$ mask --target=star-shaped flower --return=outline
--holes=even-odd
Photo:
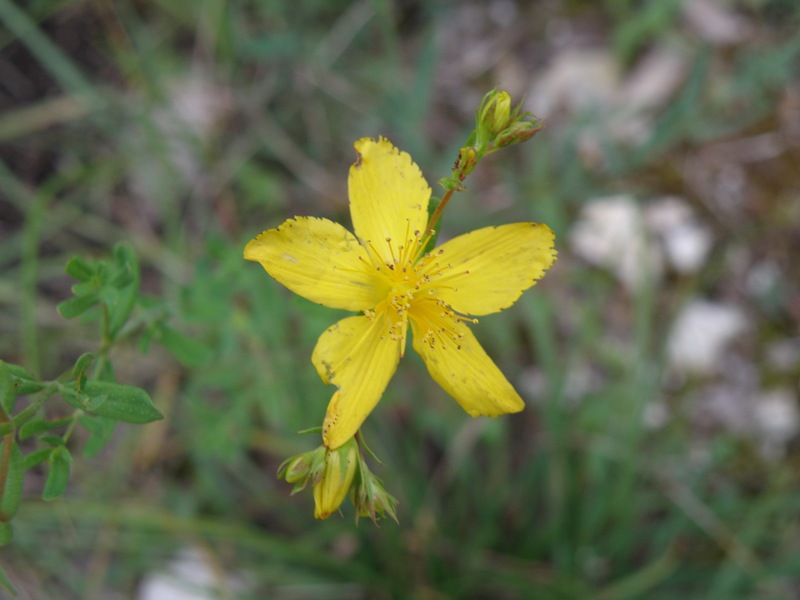
[[[465,323],[476,321],[467,315],[485,315],[508,308],[555,262],[554,235],[546,225],[528,222],[483,228],[454,238],[426,254],[428,210],[431,189],[409,155],[396,149],[388,140],[364,138],[354,143],[358,156],[349,173],[349,196],[354,235],[341,225],[326,219],[300,216],[286,221],[276,229],[267,230],[246,245],[244,258],[259,262],[271,276],[297,294],[328,307],[362,312],[338,321],[320,336],[311,359],[323,381],[338,386],[329,404],[322,428],[323,443],[334,450],[352,437],[380,399],[404,352],[409,323],[413,334],[413,346],[424,361],[431,376],[472,416],[494,416],[521,411],[525,404],[481,346]]]

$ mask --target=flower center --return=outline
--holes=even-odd
[[[389,334],[392,340],[404,341],[408,318],[408,313],[411,308],[412,302],[414,297],[412,292],[409,291],[404,286],[393,289],[389,296],[387,310],[391,324]]]
[[[434,351],[441,351],[445,349],[460,350],[464,337],[462,322],[478,323],[476,319],[460,314],[452,309],[445,301],[438,297],[437,290],[445,288],[457,290],[448,280],[455,275],[462,276],[469,271],[458,271],[442,256],[444,252],[441,247],[421,257],[422,249],[427,240],[416,230],[400,245],[388,237],[379,245],[369,240],[362,242],[367,250],[368,258],[360,258],[363,265],[375,276],[374,283],[383,298],[373,310],[365,310],[364,314],[371,320],[377,318],[381,320],[389,340],[399,344],[401,358],[405,350],[409,319],[414,322],[415,330],[422,336],[420,341]]]

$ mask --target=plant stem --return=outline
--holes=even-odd
[[[14,435],[12,432],[3,437],[3,442],[2,453],[0,456],[0,501],[4,497],[6,482],[8,476],[8,472],[13,445]]]
[[[444,194],[439,204],[430,218],[428,222],[426,227],[426,231],[429,235],[436,225],[441,216],[442,212],[452,196],[455,190],[451,189]]]

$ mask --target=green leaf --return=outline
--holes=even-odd
[[[138,262],[133,248],[129,244],[121,243],[114,246],[114,261],[118,271],[110,283],[117,291],[112,302],[108,302],[109,318],[109,335],[113,340],[130,315],[137,300],[140,282],[140,275]]]
[[[30,405],[16,414],[13,419],[13,423],[15,427],[20,427],[30,420],[34,418],[38,413],[41,407],[39,403],[31,403]]]
[[[144,355],[148,354],[150,349],[151,344],[158,331],[157,325],[152,324],[143,330],[139,337],[139,341],[138,348],[140,353]]]
[[[109,321],[108,334],[113,340],[122,328],[130,315],[135,305],[138,294],[138,283],[135,285],[131,285],[115,293],[113,301],[108,303],[109,317]]]
[[[70,468],[72,461],[71,455],[65,446],[61,446],[52,450],[49,459],[49,469],[42,495],[43,500],[48,501],[55,500],[63,494],[66,488],[69,478]]]
[[[85,415],[81,415],[79,421],[83,427],[89,431],[90,435],[84,447],[83,454],[85,458],[90,458],[94,456],[106,446],[112,435],[116,425],[116,421],[112,419],[104,417]]]
[[[16,395],[20,396],[37,392],[45,388],[47,384],[39,381],[22,367],[14,364],[5,363],[10,372],[16,391]]]
[[[98,278],[94,278],[89,281],[75,284],[70,288],[74,296],[97,296],[102,288],[102,283]]]
[[[96,415],[120,421],[136,424],[147,423],[164,418],[153,404],[148,394],[140,388],[102,381],[87,381],[83,392],[88,396],[93,403],[100,402],[99,406],[89,411]]]
[[[54,447],[61,447],[65,445],[65,441],[63,437],[54,435],[44,435],[39,438],[40,442],[46,443]]]
[[[77,296],[68,299],[58,304],[56,308],[60,315],[68,320],[78,316],[94,306],[98,302],[98,298],[96,294]]]
[[[2,498],[0,498],[0,521],[7,521],[11,519],[17,511],[21,501],[24,481],[24,471],[22,454],[16,443],[12,442],[12,445]]]
[[[103,362],[101,371],[97,375],[96,379],[107,382],[116,382],[116,377],[112,361],[107,360]]]
[[[62,386],[60,389],[63,399],[73,407],[83,411],[93,412],[100,408],[107,398],[107,395],[97,395],[90,398],[85,391],[81,392],[71,387]]]
[[[94,267],[88,262],[77,256],[73,256],[66,265],[65,269],[68,274],[75,279],[81,281],[87,281],[93,277],[95,273]]]
[[[29,453],[24,456],[22,464],[23,469],[26,470],[30,469],[44,462],[49,459],[50,455],[53,451],[53,448],[43,448]]]
[[[41,418],[35,418],[23,424],[19,430],[19,440],[25,440],[44,432],[47,431],[68,425],[72,421],[72,417],[69,416],[53,420],[48,420]]]
[[[181,363],[188,367],[199,367],[209,362],[211,358],[212,352],[208,347],[178,331],[166,325],[162,325],[160,329],[159,340]]]
[[[35,380],[35,377],[25,370],[22,366],[11,363],[5,363],[11,374],[15,378]]]
[[[138,263],[135,251],[129,243],[125,242],[118,242],[113,249],[113,257],[115,264],[132,273],[135,272],[138,280]]]
[[[121,290],[128,288],[131,284],[135,282],[134,276],[132,274],[128,269],[127,265],[121,265],[122,270],[117,273],[109,283],[111,287]]]
[[[47,387],[47,383],[34,380],[26,380],[16,379],[15,384],[17,396],[22,396],[39,392]]]
[[[0,547],[7,545],[11,542],[12,538],[12,529],[10,523],[0,521]],[[5,583],[2,580],[3,573],[1,568],[0,570],[0,585],[6,586],[7,579]]]
[[[11,377],[11,372],[5,362],[0,361],[0,405],[7,416],[12,415],[16,394],[16,390]]]

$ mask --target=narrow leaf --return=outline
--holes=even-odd
[[[38,438],[40,442],[46,443],[50,445],[55,448],[56,447],[61,447],[65,445],[65,441],[63,437],[54,435],[44,435]]]
[[[48,420],[41,418],[35,418],[28,421],[21,426],[19,430],[19,440],[25,440],[44,432],[47,431],[68,425],[72,421],[72,417],[68,417],[52,420]]]
[[[53,450],[52,448],[41,448],[43,449],[36,450],[25,455],[22,462],[22,468],[26,470],[30,469],[48,460]]]
[[[66,447],[62,446],[53,450],[49,458],[49,470],[42,495],[43,500],[48,501],[55,500],[63,494],[66,488],[69,478],[70,468],[72,460],[71,456]]]
[[[11,377],[11,372],[6,363],[0,360],[0,405],[6,416],[10,416],[13,411],[14,403],[16,396],[16,390]]]
[[[91,264],[77,256],[73,256],[66,265],[65,269],[68,274],[75,279],[81,281],[87,281],[94,275],[95,271]]]
[[[101,288],[101,283],[98,278],[93,278],[90,280],[85,282],[77,283],[70,287],[74,296],[97,296]]]
[[[153,404],[148,394],[140,388],[102,381],[87,381],[83,392],[90,398],[93,403],[105,396],[106,397],[99,406],[90,411],[96,415],[135,424],[143,424],[164,418]]]
[[[104,448],[110,439],[114,431],[116,425],[116,421],[112,419],[104,417],[86,415],[82,415],[79,420],[82,426],[86,428],[90,433],[83,450],[83,454],[85,458],[90,458],[94,456]]]
[[[82,410],[87,410],[88,406],[88,399],[86,398],[70,387],[62,386],[60,390],[62,398],[69,404],[75,408]]]
[[[2,521],[0,521],[0,547],[7,545],[11,542],[12,538],[12,529],[10,523]],[[3,583],[2,576],[4,575],[0,567],[0,585],[7,588],[6,584],[8,583],[7,580]]]
[[[131,313],[138,297],[140,281],[140,274],[139,267],[135,252],[129,244],[121,243],[114,246],[114,258],[119,272],[115,278],[111,281],[111,285],[119,291],[114,295],[115,301],[109,305],[109,335],[113,339],[127,320]]]
[[[30,420],[36,417],[41,407],[39,403],[33,402],[14,416],[13,421],[14,427],[18,428],[20,427]]]
[[[68,299],[58,304],[56,308],[60,315],[68,320],[78,316],[94,306],[98,302],[98,297],[93,294],[92,295],[80,296],[76,296]]]
[[[17,396],[25,395],[37,392],[46,387],[45,383],[39,381],[22,367],[14,364],[5,363],[10,372]]]

